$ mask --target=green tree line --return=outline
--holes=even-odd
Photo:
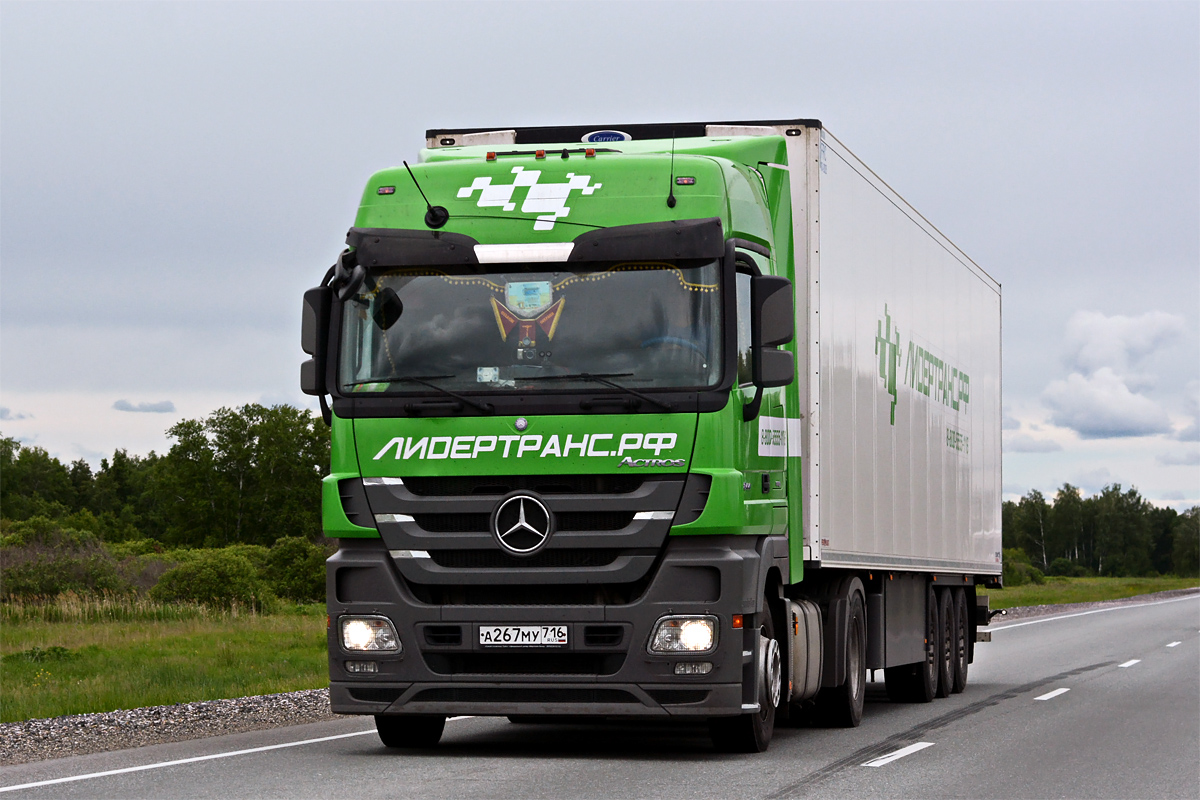
[[[23,445],[14,439],[0,436],[0,516],[12,522],[40,518],[59,521],[67,528],[88,532],[109,543],[151,539],[168,547],[221,547],[238,543],[268,546],[284,536],[317,540],[321,537],[320,482],[329,465],[329,429],[318,416],[292,406],[248,404],[236,409],[220,408],[205,418],[182,420],[166,431],[173,442],[166,454],[131,455],[119,448],[94,471],[82,458],[66,465],[40,447]]]
[[[1044,573],[1055,575],[1149,576],[1167,574],[1189,577],[1200,575],[1200,507],[1194,506],[1181,514],[1170,508],[1158,508],[1143,498],[1134,487],[1124,491],[1119,483],[1107,486],[1100,492],[1086,498],[1078,487],[1065,482],[1050,500],[1038,490],[1031,490],[1017,502],[1005,500],[1002,511],[1002,535],[1006,561],[1013,560],[1008,551],[1019,549],[1033,567]]]

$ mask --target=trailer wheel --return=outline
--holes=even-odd
[[[940,625],[937,598],[933,588],[927,588],[926,608],[926,621],[924,641],[925,660],[921,662],[885,668],[886,687],[889,698],[894,702],[928,703],[934,699],[937,690],[939,669],[938,664]]]
[[[375,715],[376,728],[381,741],[387,748],[427,748],[435,746],[439,741],[443,733],[446,720],[446,716],[436,715]]]
[[[759,630],[761,655],[757,678],[759,711],[732,717],[718,717],[709,719],[710,735],[715,747],[723,752],[736,752],[755,753],[766,751],[772,738],[777,707],[781,699],[782,683],[781,649],[775,635],[772,615],[764,602],[763,622]]]
[[[846,663],[846,682],[840,686],[822,690],[816,698],[819,717],[825,727],[857,727],[861,721],[865,699],[866,669],[866,616],[863,595],[858,591],[852,590],[849,598]]]
[[[954,677],[954,645],[957,637],[955,609],[951,591],[946,588],[937,592],[938,598],[939,631],[938,654],[938,682],[936,697],[941,698],[948,697],[953,689]]]
[[[969,638],[970,632],[965,589],[959,587],[952,590],[956,633],[955,637],[953,681],[952,688],[952,693],[960,693],[964,691],[967,681],[969,658]]]

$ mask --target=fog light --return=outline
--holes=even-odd
[[[348,673],[358,674],[369,673],[378,673],[378,663],[369,661],[345,661],[345,668]]]
[[[348,651],[398,651],[402,650],[398,636],[391,622],[387,618],[378,616],[345,616],[340,619],[342,646]]]
[[[673,653],[680,652],[703,653],[715,651],[718,625],[714,616],[672,616],[659,619],[650,638],[649,651],[653,653]]]
[[[674,671],[675,675],[704,675],[709,674],[712,670],[713,664],[710,662],[683,662],[675,664]]]

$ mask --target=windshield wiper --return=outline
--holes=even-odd
[[[521,379],[531,381],[560,379],[565,380],[589,380],[618,389],[632,396],[657,406],[666,411],[673,411],[673,405],[623,385],[607,379],[611,377],[629,377],[634,373],[606,373],[598,374],[582,372],[580,373],[568,373],[556,375],[537,376]]]
[[[479,403],[457,393],[430,382],[431,380],[455,378],[455,375],[433,375],[431,376],[409,376],[389,377],[370,380],[357,381],[345,385],[353,386],[377,383],[401,383],[410,382],[422,385],[453,398],[457,401],[473,408],[484,414],[494,414],[494,407],[489,404]]]

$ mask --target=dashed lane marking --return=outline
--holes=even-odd
[[[1059,688],[1035,698],[1033,699],[1040,701],[1048,700],[1071,691],[1069,688]]]
[[[865,767],[880,767],[929,747],[933,746],[933,742],[918,742],[862,764]]]
[[[1140,659],[1132,659],[1128,661],[1118,665],[1119,668],[1128,668],[1138,663],[1140,663]]]
[[[1175,647],[1183,643],[1180,641],[1174,641],[1166,645],[1166,647],[1171,648]]]

